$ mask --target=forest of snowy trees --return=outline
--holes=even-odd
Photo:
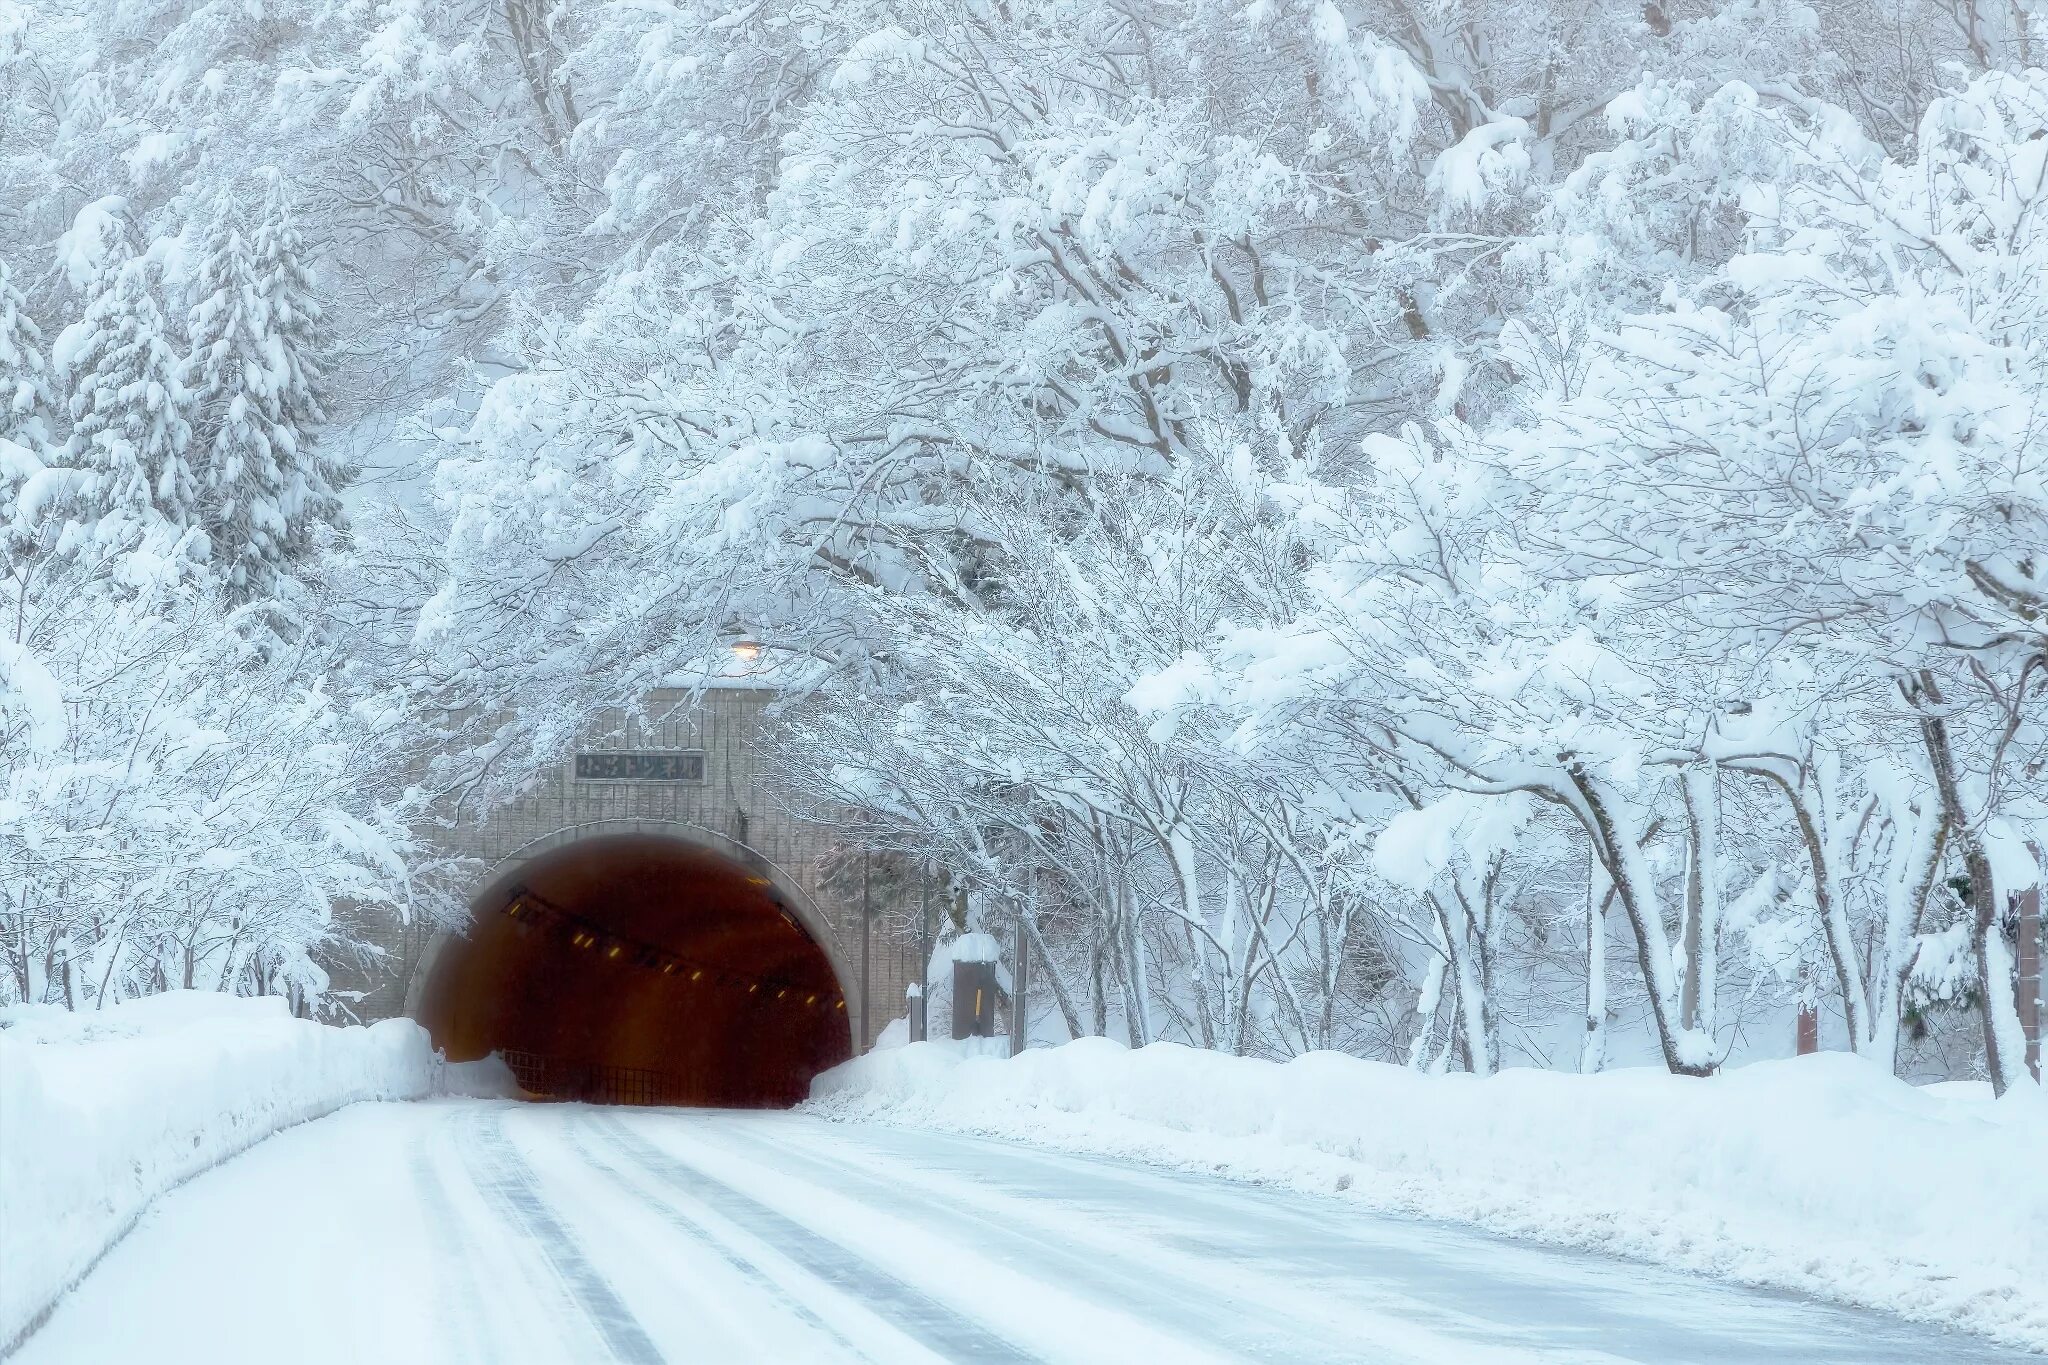
[[[2015,896],[2038,879],[2048,815],[2048,18],[2029,0],[485,0],[0,0],[0,769],[0,996],[74,1005],[183,984],[318,998],[365,916],[461,913],[421,834],[437,804],[514,790],[594,713],[756,642],[785,690],[778,761],[794,801],[907,864],[944,868],[976,929],[1025,928],[1066,1029],[1274,1056],[1331,1047],[1435,1069],[1647,1061],[1706,1074],[1806,1004],[1855,1052],[2022,1085]]]

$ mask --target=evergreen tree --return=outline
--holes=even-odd
[[[232,193],[219,195],[202,238],[201,259],[186,320],[192,350],[183,377],[192,397],[203,525],[230,595],[241,600],[277,595],[279,581],[307,559],[323,528],[339,524],[338,473],[319,454],[316,435],[326,419],[317,388],[322,376],[321,313],[279,180],[272,176],[255,226]]]
[[[270,485],[249,488],[248,525],[264,527],[264,561],[248,588],[262,591],[280,569],[304,562],[325,529],[340,527],[343,513],[335,490],[344,483],[344,472],[323,456],[316,439],[327,418],[319,391],[324,375],[324,326],[302,239],[293,223],[281,178],[272,175],[250,246],[251,328],[263,359],[260,411],[272,459],[263,468]]]
[[[281,506],[286,477],[280,457],[289,459],[291,442],[279,428],[272,350],[262,325],[251,244],[232,194],[217,198],[213,218],[203,236],[201,261],[187,315],[187,332],[191,347],[182,376],[192,401],[194,462],[200,487],[201,522],[230,593],[243,598],[269,593],[285,554],[286,523]]]
[[[198,490],[188,456],[190,432],[178,360],[144,260],[131,257],[108,266],[82,320],[60,337],[59,350],[71,382],[71,458],[100,476],[97,500],[103,510],[141,517],[152,511],[181,529],[196,523]]]
[[[25,300],[12,283],[6,263],[0,259],[0,439],[15,441],[40,454],[51,438],[48,417],[54,406],[47,363],[42,348],[40,330],[27,312]]]

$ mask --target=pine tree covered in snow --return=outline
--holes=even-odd
[[[318,527],[336,522],[340,509],[315,440],[323,415],[319,399],[319,315],[298,235],[289,222],[280,189],[273,182],[253,232],[233,195],[219,196],[204,231],[186,319],[190,350],[182,373],[193,413],[193,463],[199,484],[199,515],[219,571],[232,596],[241,600],[270,595],[280,576],[300,567],[318,539]]]
[[[40,449],[50,440],[49,422],[56,407],[40,330],[28,312],[25,299],[14,284],[6,261],[0,258],[0,438]]]
[[[95,502],[100,509],[130,520],[155,515],[181,529],[195,525],[200,492],[191,465],[188,396],[181,382],[179,361],[145,260],[129,257],[102,270],[97,289],[82,318],[61,334],[56,351],[69,380],[72,427],[68,458],[96,474]]]
[[[283,179],[272,172],[253,239],[251,265],[257,327],[266,342],[270,406],[266,414],[273,425],[280,477],[273,505],[265,511],[281,523],[280,550],[288,562],[303,559],[317,541],[323,528],[340,525],[341,509],[336,495],[343,473],[323,457],[315,438],[327,419],[321,394],[325,362],[324,313],[319,303],[305,243],[295,223]]]
[[[5,546],[10,571],[36,547],[36,529],[31,520],[20,516],[28,483],[42,472],[50,453],[50,424],[56,409],[40,330],[28,312],[25,299],[15,287],[6,261],[0,258],[0,546]]]
[[[319,316],[298,233],[291,224],[281,189],[273,179],[254,230],[231,193],[219,195],[201,239],[201,260],[190,291],[184,383],[193,404],[193,464],[199,478],[200,517],[228,592],[240,600],[270,596],[280,576],[297,569],[317,541],[317,528],[337,521],[341,507],[314,437],[325,416],[319,401]]]

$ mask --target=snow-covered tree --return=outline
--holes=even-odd
[[[333,475],[316,442],[324,415],[318,394],[321,367],[320,311],[279,181],[273,176],[254,229],[234,196],[223,193],[202,233],[186,326],[189,349],[183,379],[193,416],[193,462],[199,479],[198,514],[219,571],[233,595],[242,600],[272,595],[280,576],[302,569],[325,529],[340,520]]]
[[[69,381],[71,428],[68,458],[96,475],[94,497],[105,512],[130,521],[154,515],[181,529],[196,524],[199,492],[190,459],[189,397],[181,381],[179,358],[155,291],[151,268],[144,258],[132,257],[110,263],[81,319],[64,330],[57,341],[57,358]]]
[[[33,449],[46,448],[52,437],[50,424],[57,405],[40,329],[28,311],[26,301],[14,284],[7,262],[0,258],[0,440],[10,440]]]
[[[1901,1022],[1935,1001],[1982,1029],[1984,1072],[2012,1085],[2008,897],[2038,871],[2044,553],[2035,444],[2041,95],[2034,34],[2013,7],[1862,0],[1741,5],[1017,0],[993,7],[910,0],[352,6],[86,3],[16,9],[0,57],[0,244],[19,294],[0,284],[1,486],[24,600],[102,557],[107,637],[168,648],[121,614],[147,599],[194,630],[244,626],[171,568],[204,557],[234,599],[286,598],[351,640],[347,660],[285,630],[261,658],[199,653],[284,695],[372,695],[405,678],[437,786],[483,797],[519,786],[598,712],[758,641],[794,687],[781,775],[854,836],[943,868],[979,925],[1031,937],[1067,1027],[1278,1053],[1334,1044],[1483,1072],[1517,1059],[1592,1069],[1648,1055],[1696,1074],[1755,1044],[1757,1016],[1804,1003],[1873,1060],[1902,1064]],[[82,697],[78,663],[31,643],[7,668]],[[339,535],[338,470],[368,456],[383,467]],[[134,343],[156,292],[190,306],[157,346]],[[30,315],[61,336],[43,368]]]
[[[1988,76],[1930,108],[1911,159],[1886,157],[1834,117],[1779,117],[1789,172],[1749,195],[1750,243],[1702,289],[1712,301],[1630,318],[1597,346],[1575,392],[1510,444],[1513,470],[1546,520],[1571,528],[1542,549],[1573,576],[1609,582],[1698,662],[1715,661],[1722,718],[1708,739],[1720,762],[1776,784],[1795,818],[1827,955],[1856,1040],[1889,1055],[1904,980],[1944,846],[1965,882],[1988,1069],[2000,1088],[2016,1083],[2010,952],[1998,929],[2006,894],[2041,875],[2024,843],[2043,813],[2031,790],[2048,745],[2048,487],[2038,416],[2045,393],[2035,356],[2048,337],[2048,297],[2040,287],[2048,246],[2040,230],[2048,90],[2038,77]],[[1873,783],[1871,800],[1905,782],[1884,811],[1908,846],[1875,952],[1856,941],[1842,879],[1855,845],[1855,784]]]
[[[389,692],[339,697],[327,680],[347,677],[330,645],[310,637],[258,649],[176,527],[161,517],[107,515],[90,494],[94,471],[43,465],[22,446],[0,442],[0,479],[8,553],[0,571],[0,977],[0,997],[83,1009],[174,986],[289,995],[300,1011],[330,1008],[321,962],[351,951],[377,916],[419,916],[445,923],[451,908],[416,871],[430,862],[419,847],[417,803],[400,777],[409,734]]]
[[[1042,533],[1055,501],[1033,505],[967,496],[960,509],[1002,547],[976,585],[977,603],[871,592],[867,621],[892,665],[889,688],[822,692],[794,714],[780,749],[791,780],[830,807],[868,812],[866,836],[952,870],[980,898],[985,928],[1019,923],[1046,964],[1044,979],[1070,1032],[1102,1032],[1113,1016],[1134,1043],[1170,1036],[1233,1052],[1290,1053],[1331,1044],[1359,993],[1383,985],[1394,961],[1349,857],[1328,838],[1345,797],[1319,772],[1249,759],[1231,739],[1232,719],[1201,698],[1176,703],[1147,675],[1172,673],[1225,619],[1284,615],[1292,580],[1292,532],[1259,495],[1266,479],[1249,447],[1215,449],[1205,440],[1172,479],[1101,482],[1092,521],[1059,538]],[[806,755],[834,756],[824,782],[802,773]]]

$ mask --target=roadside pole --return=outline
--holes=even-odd
[[[863,853],[860,908],[861,916],[859,971],[861,997],[858,1015],[859,1037],[855,1051],[856,1055],[863,1054],[870,1049],[870,948],[872,917],[870,886],[871,852],[864,848]]]
[[[1021,1054],[1026,1045],[1026,1002],[1029,944],[1024,922],[1020,915],[1015,931],[1013,958],[1013,988],[1011,993],[1010,1036],[1012,1057]]]
[[[921,865],[920,921],[916,978],[911,988],[914,993],[909,1009],[911,1042],[925,1041],[929,1038],[928,1008],[926,997],[931,950],[931,869]]]
[[[1027,923],[1035,898],[1035,870],[1027,873],[1027,888],[1025,904],[1021,907],[1015,928],[1013,956],[1013,985],[1011,1005],[1011,1051],[1013,1057],[1021,1054],[1028,1045],[1028,987],[1030,942]]]
[[[2037,865],[2035,885],[2018,895],[2017,990],[2017,1003],[2025,1046],[2025,1064],[2037,1083],[2043,1078],[2042,1053],[2044,1013],[2048,1013],[2042,976],[2043,881],[2048,879],[2048,867],[2043,867],[2042,852],[2037,845],[2029,845]]]

